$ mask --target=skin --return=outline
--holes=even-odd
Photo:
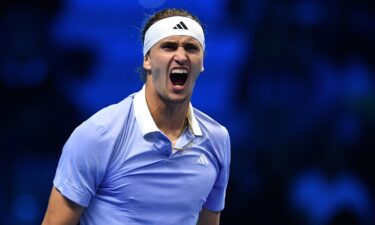
[[[78,224],[80,217],[84,211],[84,207],[82,207],[66,198],[53,186],[51,193],[49,201],[48,206],[42,225],[74,225]]]
[[[170,140],[174,144],[178,138],[181,132],[188,111],[190,100],[196,80],[201,70],[203,62],[203,49],[199,42],[195,39],[189,36],[173,36],[162,39],[150,49],[149,54],[145,55],[143,66],[147,72],[146,85],[146,100],[152,116],[157,126]],[[173,85],[170,79],[170,74],[173,68],[184,68],[188,70],[188,79],[182,87]]]
[[[174,144],[179,137],[186,118],[193,89],[196,81],[202,69],[203,63],[203,49],[199,42],[190,36],[172,36],[163,39],[153,46],[144,58],[143,67],[147,70],[146,87],[146,100],[153,119],[158,127],[170,140]],[[77,224],[85,208],[81,207],[63,196],[56,188],[52,188],[51,194],[47,210],[42,225],[70,225]],[[206,209],[201,210],[197,223],[199,225],[219,225],[220,217],[220,212],[212,212]],[[184,68],[188,70],[188,76],[187,80],[183,86],[179,86],[173,85],[170,79],[170,74],[173,68]]]

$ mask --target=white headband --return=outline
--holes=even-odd
[[[175,35],[185,35],[190,36],[196,39],[202,45],[203,49],[205,48],[204,33],[201,25],[194,20],[187,17],[177,16],[169,17],[158,21],[152,25],[150,27],[145,33],[143,51],[143,55],[145,56],[152,46],[153,46],[159,41],[164,38]]]

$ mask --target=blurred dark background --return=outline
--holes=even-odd
[[[226,207],[222,214],[222,225],[256,224],[261,225],[283,224],[328,225],[375,225],[375,172],[375,5],[375,1],[333,0],[326,1],[302,0],[187,0],[140,0],[136,1],[114,0],[3,0],[0,4],[0,98],[1,102],[0,201],[0,224],[40,224],[46,208],[53,178],[62,147],[74,128],[99,109],[117,102],[141,88],[142,84],[137,69],[142,63],[140,32],[145,16],[165,7],[186,8],[201,18],[207,29],[207,51],[205,61],[205,71],[198,80],[192,101],[194,105],[227,127],[231,135],[232,147],[231,176],[227,194]]]

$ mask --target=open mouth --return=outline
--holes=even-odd
[[[181,68],[177,68],[179,69],[173,69],[170,74],[170,79],[173,85],[178,86],[183,86],[186,82],[188,77],[188,73],[187,69]]]

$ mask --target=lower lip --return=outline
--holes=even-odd
[[[185,84],[181,86],[182,85],[173,85],[172,81],[171,83],[172,88],[174,91],[178,91],[178,92],[183,90],[185,88]]]
[[[169,80],[169,84],[173,92],[180,92],[184,90],[186,86],[187,82],[187,81],[182,85],[174,85],[171,80]]]

